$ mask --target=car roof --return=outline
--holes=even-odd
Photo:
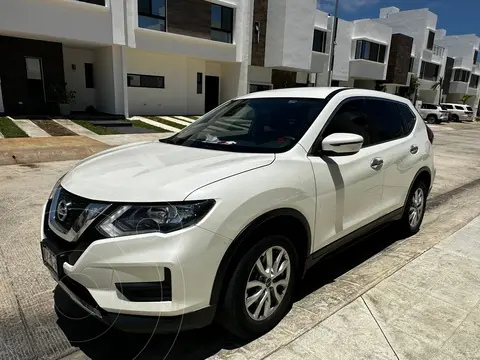
[[[291,88],[270,90],[251,93],[238,97],[237,99],[273,98],[285,97],[302,98],[313,98],[324,99],[336,91],[348,91],[351,96],[369,96],[383,98],[404,102],[408,99],[399,96],[379,91],[355,88],[339,87],[300,87],[296,88]]]

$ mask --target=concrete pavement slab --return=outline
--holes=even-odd
[[[31,121],[27,119],[11,119],[14,123],[30,137],[34,138],[39,137],[50,137],[51,135],[49,134],[34,123]]]

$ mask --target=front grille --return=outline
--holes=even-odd
[[[65,189],[61,188],[59,194],[58,199],[55,203],[55,208],[53,207],[49,210],[54,212],[54,221],[64,229],[68,231],[72,228],[75,222],[83,212],[90,203],[88,200],[84,199],[69,193]],[[59,204],[66,204],[68,211],[64,218],[59,212]],[[80,229],[75,229],[73,230],[77,231]]]

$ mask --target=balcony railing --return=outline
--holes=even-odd
[[[440,57],[443,57],[445,50],[445,48],[437,45],[434,45],[432,51],[433,55],[436,55]]]

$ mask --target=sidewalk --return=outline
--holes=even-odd
[[[269,359],[343,359],[434,359],[439,360],[480,359],[480,216],[467,225],[412,261],[318,325],[287,345],[270,354]]]

